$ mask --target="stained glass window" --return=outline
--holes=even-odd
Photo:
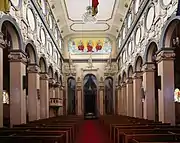
[[[177,87],[174,92],[174,98],[175,102],[180,102],[180,91]]]
[[[9,96],[7,92],[5,91],[3,91],[3,104],[9,104]]]

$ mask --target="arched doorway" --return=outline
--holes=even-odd
[[[135,65],[134,69],[136,76],[133,80],[133,91],[134,107],[134,116],[140,118],[144,117],[143,116],[144,110],[144,93],[142,92],[143,90],[142,81],[143,83],[142,70],[143,60],[141,56],[139,56],[136,58]]]
[[[112,115],[114,113],[113,104],[113,78],[111,77],[107,77],[105,80],[105,114],[110,115]]]
[[[8,28],[8,26],[9,26],[11,25],[7,22],[4,22],[3,26],[2,27],[3,38],[5,42],[5,48],[3,48],[3,120],[4,126],[9,126],[10,124],[10,64],[8,56],[9,54],[9,50],[12,49],[12,38],[10,32]]]
[[[180,40],[179,42],[180,34],[180,21],[178,20],[179,21],[175,21],[174,30],[172,30],[173,33],[172,34],[170,39],[171,39],[170,45],[172,46],[170,47],[174,47],[175,56],[174,63],[174,86],[175,92],[174,92],[175,108],[175,119],[177,124],[180,124],[180,65],[179,67],[180,59]],[[172,26],[170,26],[170,29],[172,29]]]
[[[75,109],[76,104],[76,100],[75,96],[76,92],[76,81],[74,77],[69,77],[67,81],[68,96],[68,112],[67,110],[69,116],[70,115],[75,115],[76,113],[76,107]]]
[[[157,44],[155,42],[151,42],[148,47],[147,52],[146,59],[146,63],[148,67],[152,67],[146,70],[148,70],[147,76],[148,75],[150,75],[146,77],[148,77],[152,75],[152,81],[153,81],[151,85],[152,86],[153,86],[151,91],[154,93],[150,93],[151,95],[147,94],[149,95],[146,96],[152,96],[152,95],[155,96],[150,98],[152,102],[154,104],[150,106],[154,106],[150,108],[154,110],[156,110],[152,113],[155,114],[155,121],[159,121],[159,102],[158,98],[159,100],[158,93],[158,88],[160,88],[160,84],[158,74],[158,69],[156,61],[156,55],[157,49],[158,51]],[[146,81],[147,85],[149,82],[150,81]],[[147,78],[146,80],[148,80]],[[148,90],[147,88],[146,90]]]
[[[88,116],[90,115],[92,117],[96,117],[97,115],[97,80],[95,76],[96,75],[91,74],[87,74],[84,78],[83,86],[84,98],[84,112],[85,116],[89,117]]]
[[[36,120],[39,118],[39,110],[38,106],[39,100],[36,93],[35,95],[35,93],[37,90],[39,86],[32,83],[35,83],[39,81],[39,79],[37,79],[38,75],[38,73],[34,70],[37,65],[37,56],[35,51],[35,47],[32,43],[28,43],[25,48],[25,53],[26,51],[28,61],[26,65],[26,74],[27,75],[23,76],[23,87],[26,91],[26,118],[27,122],[31,121]]]

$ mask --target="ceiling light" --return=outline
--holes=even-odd
[[[88,6],[86,9],[86,11],[83,15],[82,17],[83,23],[96,23],[97,22],[97,18],[94,16],[92,16],[92,6]]]

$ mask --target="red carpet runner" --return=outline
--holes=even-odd
[[[108,135],[104,130],[98,122],[97,120],[85,120],[83,124],[80,128],[79,133],[78,132],[77,137],[75,143],[111,143],[111,142]]]

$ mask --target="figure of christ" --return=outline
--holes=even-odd
[[[93,49],[92,42],[90,40],[87,45],[87,52],[95,52],[91,49]]]
[[[96,51],[98,51],[102,49],[102,44],[100,40],[97,42],[96,49]]]
[[[84,46],[82,41],[80,40],[78,47],[78,51],[79,50],[83,52],[84,50]]]

